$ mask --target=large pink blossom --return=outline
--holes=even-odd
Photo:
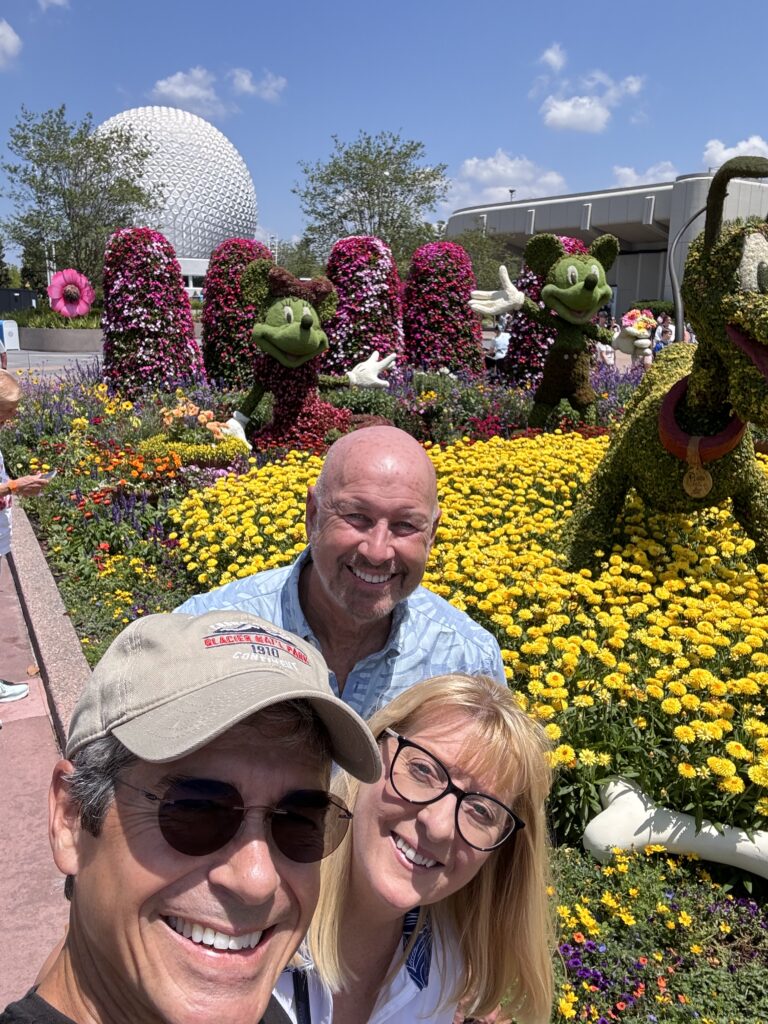
[[[87,315],[95,298],[95,291],[87,278],[72,267],[55,273],[47,290],[52,310],[68,318]]]

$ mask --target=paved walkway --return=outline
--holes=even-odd
[[[8,559],[0,559],[0,675],[11,682],[29,682],[31,694],[25,699],[0,706],[0,821],[2,825],[2,869],[0,876],[0,1009],[28,988],[48,952],[61,936],[69,909],[63,895],[63,879],[53,862],[46,832],[48,788],[52,769],[60,755],[44,688]]]

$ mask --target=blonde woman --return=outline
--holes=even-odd
[[[306,968],[284,973],[276,995],[296,1024],[413,1024],[450,1024],[459,1005],[467,1015],[489,1015],[506,996],[521,1024],[541,1024],[549,1020],[552,995],[551,957],[552,943],[547,894],[548,841],[544,807],[551,783],[544,732],[521,711],[511,693],[490,678],[452,675],[432,678],[410,688],[373,716],[368,724],[379,741],[384,768],[380,782],[364,786],[342,773],[334,787],[355,814],[340,850],[324,864],[321,898],[308,936]]]

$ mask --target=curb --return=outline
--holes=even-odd
[[[13,523],[13,554],[8,560],[32,646],[46,691],[53,725],[63,751],[70,719],[78,698],[91,672],[55,582],[28,518],[18,503],[14,506]]]

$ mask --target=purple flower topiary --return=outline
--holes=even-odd
[[[348,370],[376,350],[383,354],[394,352],[401,356],[403,352],[403,334],[399,276],[389,246],[374,236],[351,236],[337,241],[331,251],[327,266],[327,275],[337,289],[339,301],[335,316],[324,326],[329,340],[329,349],[324,360],[324,366],[333,370]]]
[[[422,246],[414,253],[405,291],[404,312],[404,329],[408,362],[421,369],[434,370],[445,368],[453,372],[461,371],[472,376],[483,372],[482,336],[480,322],[469,306],[471,292],[477,287],[469,256],[460,245],[449,242],[437,242]]]
[[[106,248],[103,279],[104,299],[102,326],[104,337],[104,378],[112,388],[128,396],[135,396],[148,390],[171,390],[177,386],[203,382],[205,375],[200,349],[195,339],[189,300],[183,285],[180,268],[172,246],[162,234],[144,227],[121,229],[112,235]]]
[[[257,259],[273,259],[271,251],[259,241],[231,237],[213,249],[205,279],[202,321],[203,327],[202,344],[205,366],[210,379],[235,387],[250,387],[253,381],[253,363],[259,347],[252,341],[251,333],[258,314],[254,305],[246,301],[242,295],[241,282],[242,273],[248,264]]]

